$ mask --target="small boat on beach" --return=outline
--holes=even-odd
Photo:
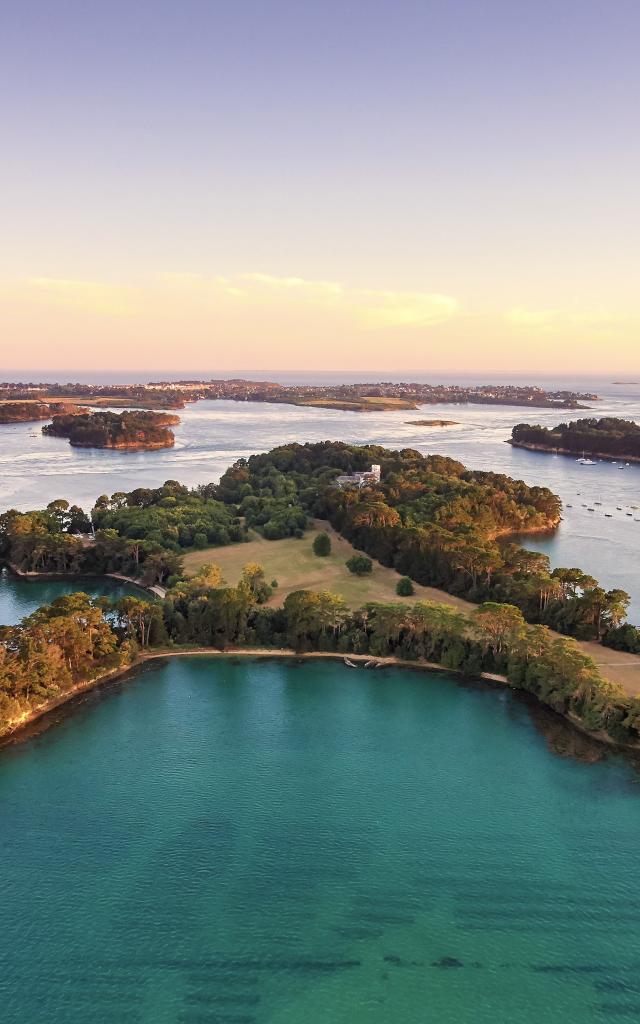
[[[344,660],[344,664],[348,666],[349,667],[358,668],[358,665],[349,659],[345,657]]]

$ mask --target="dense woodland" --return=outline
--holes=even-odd
[[[174,444],[175,438],[170,426],[179,424],[180,420],[175,414],[135,410],[121,413],[102,411],[54,416],[52,422],[41,429],[47,436],[66,437],[73,446],[100,448],[124,448],[141,449],[169,447]]]
[[[435,587],[477,603],[485,601],[507,602],[518,607],[528,622],[547,625],[558,631],[582,639],[601,639],[624,622],[629,596],[620,589],[605,591],[594,578],[576,568],[551,568],[548,556],[509,542],[507,535],[552,528],[559,524],[560,499],[545,487],[532,487],[501,474],[468,470],[460,463],[438,455],[424,456],[408,448],[396,453],[376,446],[358,447],[335,442],[288,446],[238,462],[223,475],[217,492],[222,501],[233,502],[255,522],[268,515],[267,523],[289,524],[294,533],[296,517],[307,514],[325,518],[359,550],[421,584]],[[365,470],[373,463],[382,465],[381,483],[373,487],[345,489],[330,486],[336,475]]]
[[[22,513],[13,509],[0,515],[0,558],[23,572],[97,574],[116,572],[139,579],[146,584],[163,584],[181,574],[180,553],[184,550],[232,543],[246,539],[246,531],[233,509],[205,493],[207,489],[193,491],[174,481],[167,481],[161,488],[145,488],[99,496],[89,519],[82,509],[61,499],[51,502],[45,510]]]
[[[600,418],[587,418],[560,424],[552,428],[522,423],[512,427],[512,441],[518,444],[533,445],[551,450],[561,449],[578,454],[582,453],[624,457],[640,458],[640,426],[634,422],[618,418],[606,417]]]

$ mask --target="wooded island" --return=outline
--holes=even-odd
[[[88,413],[79,413],[68,415],[55,415],[51,423],[44,426],[41,431],[48,436],[68,438],[71,445],[79,447],[143,450],[172,447],[175,442],[175,436],[169,427],[180,423],[180,418],[176,415],[167,413],[146,411],[128,411],[121,414],[103,411]]]
[[[536,450],[581,455],[586,454],[607,459],[624,459],[632,461],[640,461],[640,426],[633,421],[610,417],[598,418],[586,418],[566,423],[561,423],[552,428],[522,423],[513,427],[510,442],[515,446]]]

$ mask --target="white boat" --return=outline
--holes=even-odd
[[[349,667],[357,668],[358,667],[354,662],[349,659],[345,657],[344,660],[344,664],[348,666]]]
[[[583,457],[579,459],[578,458],[577,463],[581,465],[586,465],[591,466],[597,464],[593,460]]]

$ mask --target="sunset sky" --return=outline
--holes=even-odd
[[[640,134],[638,130],[640,6],[636,0],[338,0],[173,0],[25,0],[4,7],[0,32],[2,151],[0,166],[0,332],[3,370],[150,371],[308,370],[561,372],[640,371]]]

